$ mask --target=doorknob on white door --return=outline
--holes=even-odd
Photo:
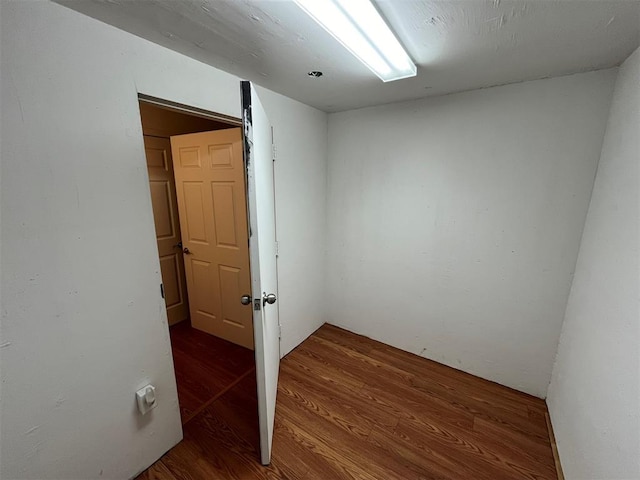
[[[264,307],[267,303],[269,304],[273,304],[275,303],[277,299],[275,294],[271,293],[272,294],[266,294],[266,292],[263,292],[263,305]]]

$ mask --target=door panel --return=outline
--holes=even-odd
[[[168,138],[156,137],[145,135],[144,140],[152,203],[161,271],[164,289],[168,320],[171,325],[187,319],[189,314],[184,266],[180,249],[175,246],[181,241],[172,162],[170,142]]]
[[[215,233],[218,247],[237,249],[239,247],[237,238],[235,222],[236,217],[235,210],[234,187],[233,183],[223,182],[214,182],[212,185],[212,193],[213,197]],[[232,212],[232,215],[226,215],[225,212]],[[244,191],[241,195],[244,196]]]
[[[183,195],[178,200],[181,223],[181,227],[185,232],[186,242],[196,242],[205,245],[209,245],[205,217],[205,210],[203,188],[203,182],[184,182],[177,186],[179,192],[182,185]],[[185,201],[181,202],[182,198]]]
[[[219,303],[216,295],[203,288],[198,288],[194,289],[190,289],[192,319],[198,317],[193,313],[194,311],[200,316],[205,316],[205,318],[199,318],[199,323],[206,323],[208,317],[213,321],[217,320],[216,310],[216,304]],[[187,258],[187,271],[191,270],[188,278],[196,285],[211,285],[213,288],[216,279],[214,275],[214,268],[213,263],[191,258]]]
[[[212,168],[233,168],[233,162],[232,164],[233,156],[233,146],[230,144],[220,145],[210,146],[209,152],[211,161]]]
[[[239,300],[242,296],[247,293],[243,284],[242,271],[237,268],[223,265],[219,265],[219,274],[221,290],[222,314],[222,321],[234,324],[238,324],[235,319],[239,318],[247,307],[241,304]]]
[[[241,297],[251,292],[249,260],[245,175],[242,145],[242,133],[240,128],[228,129],[171,137],[172,150],[176,160],[175,173],[180,223],[184,238],[183,243],[187,250],[184,257],[190,304],[191,320],[193,327],[240,345],[253,349],[254,341],[252,311],[250,306],[243,306],[240,302]]]
[[[172,253],[172,254],[164,257],[160,257],[160,263],[163,282],[166,307],[169,309],[179,304],[182,299],[181,289],[178,279],[180,275],[180,271],[178,266],[179,258],[178,254]]]
[[[276,244],[272,132],[269,120],[252,85],[248,82],[242,82],[242,100],[243,124],[245,139],[245,156],[247,160],[249,211],[251,229],[250,244],[252,291],[254,303],[257,301],[260,308],[254,311],[256,370],[260,430],[261,462],[266,465],[270,463],[272,446],[280,355],[278,306],[261,301],[264,294],[277,294]]]
[[[171,196],[169,182],[164,180],[157,181],[155,180],[150,180],[150,187],[154,216],[156,234],[157,240],[175,237],[175,233],[173,226],[174,221],[171,209]]]

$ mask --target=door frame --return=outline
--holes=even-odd
[[[242,136],[243,152],[243,165],[245,177],[245,189],[244,193],[245,203],[245,210],[247,218],[247,224],[249,224],[249,215],[247,177],[247,164],[244,149],[244,133],[242,129],[243,122],[240,118],[214,112],[161,98],[137,92],[138,101],[136,105],[144,104],[151,105],[162,109],[168,111],[225,124],[229,128],[239,128]],[[161,285],[161,295],[165,300],[165,288],[164,281]],[[187,294],[187,307],[190,312],[190,302],[189,297]],[[142,126],[142,138],[144,143],[145,135],[144,126]],[[139,106],[138,117],[142,120],[142,114]],[[249,268],[251,268],[250,255],[249,253]],[[249,241],[249,232],[246,240]],[[255,328],[254,330],[254,339],[255,337]],[[174,189],[176,187],[174,181]],[[185,283],[184,288],[187,288]]]
[[[226,115],[164,99],[148,95],[138,92],[137,97],[137,105],[144,103],[150,104],[167,110],[225,123],[231,128],[240,128],[242,137],[242,161],[244,170],[245,182],[244,188],[245,210],[247,217],[247,245],[251,235],[248,182],[248,160],[245,148],[245,133],[243,127],[243,122],[241,118]],[[251,294],[252,300],[250,307],[252,310],[252,326],[255,339],[256,324],[253,313],[254,304],[253,300],[254,296],[253,288],[254,280],[254,266],[251,260],[251,255],[249,251],[249,265],[251,285]],[[140,139],[144,143],[144,135],[141,131]],[[167,321],[167,333],[169,333],[169,326]],[[255,360],[255,344],[254,346],[254,362]],[[175,366],[173,371],[175,379]],[[137,116],[141,118],[139,111]]]
[[[138,92],[138,104],[145,103],[171,111],[228,124],[230,128],[240,128],[242,137],[243,156],[242,160],[243,164],[245,179],[245,189],[244,193],[245,203],[245,209],[247,220],[247,243],[249,243],[251,234],[250,221],[248,182],[247,154],[245,148],[245,133],[243,129],[243,123],[241,118],[225,115],[165,99],[160,98]],[[250,280],[252,287],[254,278],[250,251],[249,258]],[[253,291],[252,293],[252,304],[251,302],[254,337],[255,339],[255,322],[253,319]],[[144,143],[144,130],[141,136]],[[162,289],[162,294],[164,299],[164,289]],[[137,115],[141,118],[140,111]]]
[[[244,192],[248,231],[247,238],[247,242],[249,242],[251,235],[249,200],[248,181],[248,163],[245,134],[243,127],[243,122],[241,118],[231,116],[210,111],[165,99],[160,98],[138,92],[138,106],[140,102],[150,104],[164,109],[211,120],[222,122],[227,124],[232,128],[240,128],[242,136],[243,158],[242,160],[243,164],[245,179],[245,192]],[[254,280],[254,269],[251,260],[251,255],[249,255],[249,264],[252,287]],[[274,192],[275,190],[275,170],[274,172]],[[251,307],[253,311],[253,291]],[[255,320],[253,328],[255,333]],[[141,139],[144,139],[144,135],[141,135]],[[140,117],[140,111],[137,116]]]
[[[138,92],[138,101],[141,102],[146,103],[172,111],[226,123],[233,127],[242,127],[242,122],[241,118],[226,115],[213,112],[203,109],[148,95]]]

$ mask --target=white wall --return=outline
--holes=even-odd
[[[597,72],[523,83],[434,98],[329,115],[329,153],[327,321],[400,348],[543,398],[548,384],[602,142],[616,69]]]
[[[2,2],[2,85],[1,336],[2,380],[0,478],[128,478],[148,465],[180,439],[181,431],[164,304],[159,294],[160,277],[137,101],[138,92],[230,115],[240,117],[239,79],[55,4],[44,2]],[[283,344],[288,350],[323,321],[317,306],[317,288],[322,288],[324,235],[315,235],[313,245],[306,241],[310,232],[297,227],[300,216],[325,216],[326,164],[322,145],[326,144],[326,115],[313,109],[264,91],[279,147],[278,235],[285,246],[281,255],[280,309],[283,326]],[[159,405],[148,418],[140,419],[135,410],[134,391],[149,380],[158,387]],[[298,185],[287,185],[293,177]]]
[[[566,479],[640,479],[640,179],[640,49],[636,51],[621,67],[615,87],[609,120],[565,318],[547,400]]]

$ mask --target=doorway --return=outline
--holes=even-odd
[[[255,384],[255,365],[251,308],[241,304],[240,297],[250,293],[250,281],[246,203],[241,131],[237,119],[218,118],[192,111],[186,112],[142,98],[139,102],[157,243],[178,393],[182,425],[188,423],[237,385]]]
[[[211,245],[240,248],[245,242],[239,226],[234,235],[234,242],[228,243],[230,229],[223,229],[227,234],[218,238],[214,232],[217,227],[212,202],[225,205],[214,198],[214,184],[217,180],[206,176],[195,178],[180,174],[179,170],[232,169],[230,163],[242,164],[245,197],[234,204],[232,218],[237,219],[242,210],[246,216],[246,237],[249,255],[250,281],[250,294],[240,296],[234,300],[251,311],[255,363],[253,368],[219,391],[190,413],[193,420],[188,424],[188,416],[184,414],[183,443],[194,439],[198,434],[190,435],[190,427],[201,422],[210,425],[209,418],[216,406],[233,397],[233,390],[256,386],[246,398],[258,408],[243,409],[240,425],[231,428],[223,418],[219,433],[226,433],[237,428],[257,434],[260,463],[269,466],[272,451],[280,357],[280,328],[278,307],[274,305],[278,299],[277,256],[274,167],[275,155],[274,132],[255,85],[247,81],[240,81],[241,120],[218,115],[186,106],[139,94],[139,100],[165,110],[220,122],[228,127],[219,129],[223,133],[237,126],[242,126],[240,148],[228,148],[230,142],[194,144],[190,142],[182,144],[173,140],[194,135],[214,135],[215,131],[170,136],[175,185],[182,244],[183,259],[192,262],[191,268],[184,266],[187,288],[191,327],[200,325],[192,325],[194,307],[214,318],[217,314],[211,298],[215,292],[210,292],[203,296],[199,290],[193,295],[188,283],[196,277],[196,271],[202,276],[200,285],[220,289],[218,297],[225,301],[229,296],[226,292],[238,293],[246,289],[242,284],[233,289],[222,288],[243,278],[240,264],[226,266],[234,273],[224,281],[215,282],[216,275],[221,276],[220,265],[201,255],[201,245]],[[219,309],[218,321],[229,320],[229,324],[239,324],[237,311],[223,305]],[[241,150],[242,160],[238,162],[228,162],[220,151],[231,151]],[[162,164],[168,170],[169,155],[166,150],[160,155]],[[200,387],[204,378],[212,377],[204,368],[202,374],[194,384]],[[235,199],[238,188],[227,188],[227,199]],[[201,358],[195,356],[186,372],[199,365]],[[228,180],[220,179],[217,186],[230,186]],[[187,196],[196,200],[183,203],[184,209],[179,205]],[[178,382],[178,393],[187,382]],[[175,368],[177,380],[180,374]],[[232,407],[238,403],[231,401]]]

